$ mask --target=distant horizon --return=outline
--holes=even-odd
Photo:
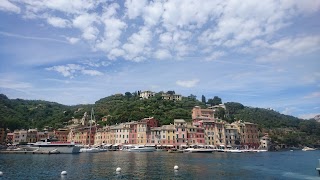
[[[292,1],[279,1],[275,0],[261,1],[188,0],[154,0],[92,1],[88,0],[30,1],[23,0],[19,1],[2,0],[0,4],[0,16],[2,21],[0,25],[0,92],[11,98],[30,99],[38,99],[67,105],[92,104],[101,98],[124,91],[133,92],[138,89],[144,90],[161,91],[174,90],[184,96],[195,94],[199,99],[203,94],[208,99],[218,95],[225,102],[240,102],[248,106],[274,109],[280,113],[306,119],[311,118],[320,113],[320,60],[320,0]]]

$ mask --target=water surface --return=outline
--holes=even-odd
[[[69,154],[44,155],[42,154],[0,154],[0,171],[4,172],[0,180],[9,179],[75,179],[79,180],[86,179],[183,179],[320,179],[315,169],[318,165],[318,159],[320,159],[320,151],[311,151],[305,152],[301,151],[272,152],[256,153],[220,153],[216,152],[211,154],[183,153],[151,152],[106,152],[89,154],[83,153],[73,155]],[[69,173],[65,176],[60,176],[61,171],[66,171]],[[121,174],[115,171],[117,167],[121,167]],[[179,170],[175,171],[172,167],[179,165]]]

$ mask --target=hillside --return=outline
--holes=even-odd
[[[24,128],[42,128],[45,126],[50,126],[54,128],[64,127],[72,118],[81,118],[85,112],[90,112],[91,107],[94,107],[96,118],[100,124],[112,124],[137,120],[147,117],[154,117],[159,120],[161,125],[173,123],[174,119],[180,118],[191,121],[191,111],[194,106],[199,106],[206,108],[205,104],[199,101],[192,95],[188,97],[183,97],[181,101],[173,101],[161,100],[161,96],[159,92],[152,98],[141,100],[136,93],[131,93],[127,92],[124,94],[114,95],[103,98],[99,100],[93,105],[87,105],[67,106],[52,102],[33,100],[9,99],[4,95],[0,95],[0,126],[5,126],[12,130]],[[236,120],[242,120],[258,124],[261,132],[270,134],[273,141],[290,145],[320,145],[320,124],[314,120],[304,120],[291,116],[281,114],[275,111],[261,108],[256,108],[248,107],[236,102],[229,102],[225,104],[227,110],[221,109],[215,115],[231,123]],[[101,122],[102,117],[107,118],[107,122]]]

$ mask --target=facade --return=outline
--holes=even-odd
[[[170,148],[175,146],[175,135],[176,137],[175,130],[175,126],[172,124],[168,125],[163,125],[161,128],[161,141],[160,145],[167,148]]]
[[[25,143],[27,142],[27,132],[29,131],[23,130],[15,130],[14,133],[14,144]]]
[[[184,147],[187,147],[187,143],[188,139],[187,134],[187,124],[185,120],[181,119],[175,119],[174,121],[174,125],[176,129],[175,131],[176,137],[176,143],[177,149]]]
[[[155,94],[155,92],[149,91],[142,91],[144,92],[140,92],[140,98],[143,99],[147,99],[154,96]]]
[[[57,129],[59,130],[54,130],[54,133],[55,137],[59,140],[57,141],[66,142],[68,141],[69,129]]]
[[[27,138],[26,142],[30,143],[34,143],[37,142],[37,134],[39,132],[35,129],[29,129],[27,133]]]
[[[259,148],[262,149],[264,149],[269,150],[271,146],[271,138],[267,135],[269,134],[265,134],[264,136],[260,138],[260,144]]]
[[[246,147],[247,148],[258,148],[260,144],[258,134],[258,129],[257,124],[255,124],[248,122],[236,121],[238,122],[231,123],[233,124],[237,127],[240,137],[241,141],[241,145]]]
[[[89,126],[71,126],[67,129],[60,129],[53,131],[49,131],[39,132],[35,130],[31,130],[27,131],[23,130],[17,130],[12,133],[7,133],[7,142],[11,142],[17,144],[21,142],[34,142],[55,136],[60,141],[67,141],[79,143],[85,145],[106,145],[106,144],[120,147],[127,144],[137,145],[158,146],[164,148],[183,148],[193,146],[203,147],[204,146],[212,148],[231,147],[258,148],[264,148],[268,147],[268,137],[266,136],[262,138],[260,143],[258,136],[258,129],[257,125],[252,123],[239,121],[229,124],[224,121],[214,118],[214,113],[213,109],[202,109],[198,106],[193,108],[192,115],[193,119],[192,122],[187,122],[183,119],[174,119],[174,124],[159,126],[159,121],[151,117],[142,119],[138,121],[133,121],[109,126],[101,127],[95,126],[91,128],[91,134]]]
[[[226,138],[225,136],[226,141],[225,139],[226,145],[228,147],[236,147],[240,145],[240,136],[238,132],[238,128],[233,124],[225,124],[225,134]]]
[[[162,97],[163,100],[167,100],[180,101],[182,100],[182,96],[178,94],[174,94],[162,93],[161,97]]]
[[[10,144],[13,144],[14,142],[14,133],[7,133],[6,142]]]
[[[148,143],[152,145],[159,145],[160,147],[161,139],[161,127],[153,127],[155,128],[151,128],[150,132],[150,136],[149,136],[147,144]]]
[[[214,119],[214,117],[215,109],[201,109],[201,107],[199,106],[195,106],[192,110],[192,119],[202,118],[207,117],[205,118],[210,118]]]
[[[216,145],[215,144],[215,121],[213,120],[203,120],[198,122],[201,123],[203,128],[204,128],[205,141],[205,145],[210,146]]]

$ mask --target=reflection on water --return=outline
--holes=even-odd
[[[298,151],[294,152],[290,152],[244,153],[239,154],[221,153],[204,154],[188,153],[147,152],[117,152],[85,153],[74,155],[67,154],[49,155],[8,155],[0,154],[0,169],[4,174],[0,179],[66,179],[168,179],[262,179],[319,179],[315,170],[320,156],[320,151],[307,152]],[[65,176],[61,176],[60,173],[65,170],[69,173]],[[116,167],[121,167],[121,173],[116,172]],[[172,167],[179,165],[179,170],[175,171]]]

